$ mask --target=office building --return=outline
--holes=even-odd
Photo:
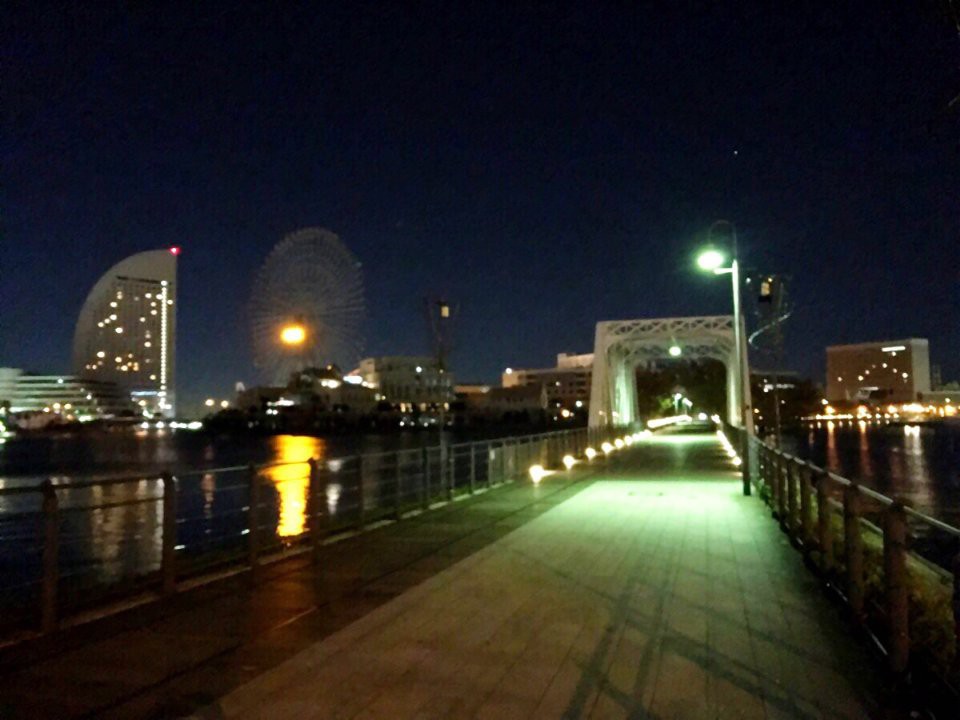
[[[518,387],[536,387],[541,386],[545,389],[547,406],[551,408],[563,408],[571,411],[587,408],[589,404],[593,358],[593,354],[582,354],[578,355],[562,353],[557,355],[557,364],[555,368],[532,369],[521,369],[507,368],[502,375],[502,384],[503,388]]]
[[[404,411],[437,409],[440,404],[452,401],[453,397],[454,379],[452,373],[440,370],[435,359],[424,356],[387,356],[363,359],[352,375],[359,376],[363,382],[376,389],[384,401],[388,402]]]
[[[910,339],[831,346],[827,348],[827,368],[826,399],[832,403],[855,402],[910,402],[931,390],[928,339],[912,338]]]
[[[176,265],[179,248],[137,253],[114,265],[99,279],[87,297],[79,316],[74,337],[73,358],[75,373],[82,379],[114,383],[128,394],[145,417],[173,417],[175,410]]]

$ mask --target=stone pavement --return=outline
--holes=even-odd
[[[739,482],[713,436],[668,435],[650,440],[580,492],[252,680],[197,713],[203,718],[411,718],[863,718],[885,716],[877,663],[867,656],[757,499],[741,497]],[[542,490],[548,489],[555,476],[544,479]]]

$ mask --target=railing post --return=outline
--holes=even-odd
[[[421,493],[421,506],[424,511],[429,508],[429,452],[427,447],[421,447],[421,471],[420,475],[421,479],[420,487]]]
[[[799,533],[805,555],[810,552],[812,544],[813,535],[812,526],[812,496],[811,478],[812,472],[808,463],[802,463],[798,468],[800,499],[800,514]]]
[[[470,453],[470,468],[469,483],[470,493],[474,494],[476,490],[476,443],[469,443]]]
[[[492,443],[488,441],[486,444],[486,486],[489,491],[493,484],[493,472],[495,468],[494,457],[495,459],[495,450]]]
[[[860,524],[860,509],[861,499],[857,484],[852,483],[844,488],[843,499],[844,521],[844,542],[846,573],[846,588],[847,598],[854,615],[858,621],[862,621],[863,615],[864,592],[863,581],[863,557],[862,538]]]
[[[818,477],[816,482],[817,502],[817,521],[818,547],[820,554],[820,569],[822,573],[828,574],[832,572],[834,564],[833,537],[831,522],[832,513],[828,486],[830,474],[824,470]]]
[[[364,474],[365,468],[365,456],[361,454],[357,456],[357,480],[358,502],[358,516],[357,525],[358,529],[362,529],[365,525],[366,513],[366,491]]]
[[[176,586],[176,544],[177,527],[176,523],[177,503],[177,481],[170,473],[164,472],[161,477],[163,489],[162,504],[163,511],[162,522],[161,575],[161,591],[163,595],[169,595],[175,592]]]
[[[55,488],[48,478],[41,484],[44,541],[42,553],[42,564],[43,568],[41,607],[41,632],[50,633],[57,629],[59,621],[58,604],[59,569],[59,508]]]
[[[396,470],[394,500],[394,515],[396,520],[400,520],[402,515],[403,495],[402,491],[403,477],[403,450],[397,450],[395,454],[396,456]]]
[[[764,443],[760,447],[761,466],[760,464],[760,476],[766,489],[766,497],[768,505],[772,508],[775,503],[775,498],[771,480],[771,458],[769,449]]]
[[[321,507],[319,486],[320,484],[318,464],[315,458],[309,458],[308,463],[308,500],[307,504],[308,520],[308,529],[310,536],[312,561],[317,562],[321,543]]]
[[[797,520],[799,514],[797,492],[797,483],[799,472],[799,462],[792,458],[786,461],[786,475],[785,480],[787,484],[787,497],[788,511],[786,528],[788,535],[792,540],[796,540],[798,524]]]
[[[766,457],[766,481],[769,487],[770,499],[770,508],[775,516],[778,511],[778,501],[779,503],[776,475],[776,456],[773,450],[768,447],[765,448]]]
[[[779,522],[782,528],[786,528],[788,503],[786,482],[787,462],[785,458],[782,454],[778,454],[776,460],[778,507]]]
[[[903,502],[898,497],[885,513],[883,541],[885,590],[888,621],[888,661],[891,672],[896,676],[902,675],[906,670],[909,658],[910,645],[909,626],[908,593],[909,591],[906,564],[907,523]]]
[[[446,498],[448,502],[453,501],[454,492],[454,488],[456,481],[456,449],[452,447],[448,448],[442,446],[440,451],[446,455],[443,463],[446,467],[447,480],[446,485]]]
[[[260,539],[259,524],[260,487],[258,471],[251,463],[248,467],[249,500],[248,513],[248,563],[250,567],[250,581],[257,582],[259,574],[259,543]]]
[[[954,556],[952,565],[953,575],[953,582],[952,605],[954,624],[955,648],[960,649],[960,550]],[[957,650],[954,655],[960,655],[960,650]]]

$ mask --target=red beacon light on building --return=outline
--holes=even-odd
[[[178,246],[174,246],[169,248],[170,253],[176,256],[180,254],[182,249]]]

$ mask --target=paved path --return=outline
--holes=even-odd
[[[174,596],[171,600],[146,606],[31,643],[0,651],[0,720],[68,720],[73,718],[154,719],[183,717],[269,670],[413,587],[499,539],[583,489],[591,471],[553,477],[549,487],[533,488],[527,483],[513,483],[326,546],[316,567],[300,555],[264,569],[263,582],[252,588],[243,574]]]
[[[305,719],[310,718],[859,718],[880,716],[877,664],[866,656],[757,499],[741,497],[739,482],[712,436],[664,436],[629,454],[630,467],[613,468],[589,487],[226,695],[198,714],[203,717]]]

